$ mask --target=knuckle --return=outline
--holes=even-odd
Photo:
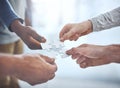
[[[57,66],[53,69],[53,73],[57,71]]]
[[[51,71],[51,73],[55,73],[57,71],[57,67],[54,67]]]
[[[55,76],[55,74],[52,74],[49,78],[49,80],[53,79]]]
[[[83,44],[80,46],[85,47],[89,46],[87,45],[89,44]]]
[[[74,47],[70,50],[74,52],[76,49],[75,47]]]
[[[67,27],[68,27],[72,24],[70,23],[69,23],[64,26]]]

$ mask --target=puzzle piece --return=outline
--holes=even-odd
[[[64,52],[66,51],[64,43],[60,42],[59,40],[57,41],[53,40],[53,41],[45,43],[45,44],[41,46],[43,46],[43,50],[46,52],[50,53],[55,56],[60,56],[61,58],[65,58],[69,56]]]

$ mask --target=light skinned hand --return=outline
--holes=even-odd
[[[91,32],[92,32],[92,25],[91,21],[87,21],[80,23],[68,24],[63,27],[60,33],[59,37],[61,42],[64,42],[66,40],[71,40],[69,41],[75,40],[76,41],[79,37],[87,34]]]
[[[55,75],[55,73],[57,70],[57,65],[55,63],[55,59],[42,55],[36,54],[27,54],[25,55],[16,55],[17,61],[18,59],[20,60],[16,62],[14,66],[15,66],[14,69],[14,76],[22,80],[27,82],[32,85],[39,84],[46,82],[49,80],[53,79]]]
[[[72,55],[72,57],[74,60],[75,58],[78,65],[79,63],[80,67],[84,68],[93,66],[97,66],[107,64],[116,62],[114,63],[120,63],[120,57],[119,59],[120,55],[120,45],[110,45],[104,46],[96,45],[85,44],[81,45],[79,47],[73,48],[65,52],[69,55]]]
[[[11,30],[15,32],[24,42],[30,49],[42,49],[40,42],[41,43],[45,43],[46,41],[46,39],[38,34],[33,28],[29,26],[25,26],[18,21],[20,20],[16,20],[12,22],[14,23],[11,24]]]

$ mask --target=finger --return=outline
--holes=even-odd
[[[61,31],[59,37],[61,42],[63,39],[62,38],[64,34],[68,32],[70,30],[71,26],[71,24],[66,24],[68,25],[65,25]]]
[[[44,55],[40,55],[45,61],[51,64],[54,64],[55,60],[54,58],[50,58],[50,57]]]
[[[87,66],[88,65],[84,62],[80,64],[81,69],[82,68],[86,68]]]
[[[85,56],[85,60],[82,62],[80,64],[82,68],[86,68],[90,66],[94,66],[92,60],[90,58],[86,57]]]
[[[45,43],[46,41],[47,40],[43,37],[39,35],[35,32],[31,33],[32,35],[31,36],[35,39],[41,43]]]
[[[69,31],[63,35],[62,40],[62,41],[69,40],[71,40],[69,39],[77,33],[73,30],[71,30]]]
[[[72,40],[76,41],[79,37],[79,34],[76,34],[70,38],[70,41],[74,41]]]
[[[71,55],[73,55],[74,51],[74,48],[71,49],[66,51],[66,54]]]
[[[42,55],[40,55],[42,59],[43,58],[47,63],[45,64],[47,64],[50,70],[50,71],[48,72],[53,73],[57,71],[57,66],[55,62],[55,59],[54,58],[50,58],[46,56]]]
[[[74,39],[75,41],[79,38],[79,34],[76,34]]]
[[[76,64],[81,64],[82,63],[87,59],[83,56],[82,56],[78,58],[76,62],[78,63]]]
[[[82,48],[83,46],[83,48],[86,47],[90,46],[90,44],[81,44],[83,45],[78,46]]]
[[[57,69],[57,66],[55,62],[55,59],[54,58],[50,58],[50,57],[44,55],[40,55],[42,59],[43,58],[47,63],[45,64],[49,65],[50,68],[54,70],[53,71],[54,73]]]
[[[78,53],[74,53],[73,55],[72,53],[72,58],[75,59],[80,57],[82,56]]]
[[[49,72],[51,74],[55,73],[57,70],[57,65],[55,63],[53,64],[46,63],[48,64]]]
[[[51,74],[49,78],[49,80],[53,79],[55,76],[55,74]]]
[[[42,45],[41,47],[40,42],[37,41],[31,37],[28,39],[28,42],[25,42],[28,46],[30,49],[42,49]]]
[[[32,81],[28,83],[33,86],[35,86],[33,85],[44,83],[48,81],[50,79],[41,79],[43,80]]]
[[[29,35],[30,36],[34,38],[32,39],[36,39],[35,40],[40,42],[41,43],[47,42],[46,41],[46,39],[38,34],[35,30],[32,29],[32,27],[28,26],[27,25],[26,29]]]
[[[65,52],[69,55],[72,55],[72,58],[75,59],[81,56],[82,55],[79,51],[79,48],[73,48]]]
[[[84,58],[80,59],[77,59],[76,63],[79,64],[83,63],[86,59]]]

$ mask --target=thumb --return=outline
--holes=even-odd
[[[30,35],[36,40],[41,43],[45,43],[46,41],[46,39],[42,36],[41,36],[34,30],[30,27],[28,28],[31,28]]]
[[[54,58],[51,58],[47,56],[41,55],[40,55],[45,61],[51,64],[54,64],[55,60]]]

